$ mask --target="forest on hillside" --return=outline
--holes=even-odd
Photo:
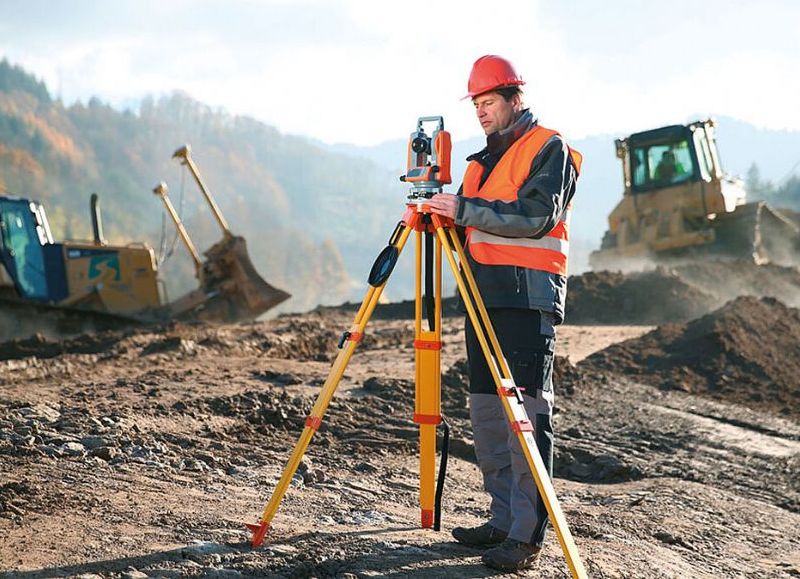
[[[754,163],[749,169],[745,183],[746,190],[756,199],[763,199],[774,207],[800,211],[800,176],[794,173],[794,169],[782,179],[776,182],[762,177],[758,165]]]
[[[137,112],[116,110],[96,99],[68,106],[51,97],[45,85],[23,69],[4,60],[0,63],[0,187],[5,193],[44,202],[55,239],[90,239],[89,196],[94,192],[100,196],[106,238],[112,243],[148,242],[165,261],[162,271],[171,300],[194,285],[193,268],[170,220],[165,222],[162,201],[150,191],[163,179],[194,241],[202,251],[222,236],[191,176],[171,156],[183,143],[191,144],[194,161],[234,232],[246,238],[255,266],[266,280],[294,295],[282,309],[299,312],[319,304],[331,304],[358,297],[366,271],[393,227],[400,206],[391,199],[399,189],[395,175],[369,162],[324,150],[302,138],[285,135],[256,120],[214,110],[178,92],[158,99],[146,98]]]

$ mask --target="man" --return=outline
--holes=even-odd
[[[465,228],[468,259],[498,338],[517,385],[524,389],[524,406],[535,427],[536,444],[552,477],[553,436],[552,411],[554,397],[552,380],[556,325],[563,321],[565,307],[568,241],[568,218],[581,160],[580,154],[571,150],[557,132],[541,127],[522,101],[520,86],[524,84],[509,61],[490,54],[475,61],[467,86],[478,118],[487,138],[487,147],[467,158],[469,163],[458,195],[437,194],[429,202],[432,212],[454,219],[457,226]],[[454,528],[452,534],[460,543],[489,549],[482,555],[485,565],[504,570],[520,570],[534,566],[541,552],[548,518],[516,436],[512,433],[469,318],[465,329],[470,375],[470,413],[477,459],[484,478],[484,487],[491,497],[491,520],[475,528]]]
[[[676,160],[674,152],[670,149],[666,149],[663,153],[657,165],[654,174],[655,181],[676,181],[685,175],[685,170],[682,165]]]

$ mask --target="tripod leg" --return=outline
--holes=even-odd
[[[309,444],[314,433],[320,426],[324,415],[351,357],[378,302],[390,274],[391,267],[380,276],[381,284],[370,286],[349,330],[345,332],[340,343],[340,350],[310,414],[305,421],[305,426],[296,444],[293,452],[283,471],[282,475],[258,523],[246,525],[253,534],[251,545],[255,548],[262,543],[273,519]],[[401,252],[413,227],[413,223],[401,223],[392,236],[389,247],[396,249],[396,256]]]
[[[422,232],[417,231],[416,258],[415,342],[415,366],[416,370],[414,423],[419,424],[420,448],[420,492],[421,526],[428,529],[434,525],[437,426],[441,423],[440,396],[441,370],[441,243],[437,237],[434,252],[430,252],[432,244],[426,244],[425,267],[423,267],[422,246]],[[426,283],[425,298],[423,308],[422,272],[426,271],[426,276],[432,273],[434,256],[436,270],[435,285],[432,296],[428,295],[431,284]],[[427,312],[428,305],[434,297],[434,312]],[[427,329],[423,328],[423,320],[427,321]]]
[[[511,426],[517,437],[559,540],[564,555],[573,577],[584,579],[587,575],[568,525],[562,511],[553,486],[534,439],[532,425],[524,408],[522,394],[515,384],[479,292],[464,251],[456,232],[452,227],[445,228],[441,219],[434,215],[433,219],[437,234],[445,249],[445,253],[474,328]],[[457,253],[463,274],[453,256],[453,250]]]

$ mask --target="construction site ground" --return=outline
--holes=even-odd
[[[0,345],[0,577],[489,577],[497,574],[480,563],[481,551],[457,544],[448,533],[454,526],[479,524],[486,519],[488,502],[474,458],[468,415],[462,318],[449,316],[443,324],[443,413],[453,433],[440,532],[419,529],[417,431],[413,421],[413,320],[374,319],[349,365],[324,422],[286,496],[263,547],[251,550],[244,522],[256,522],[272,492],[334,358],[340,333],[349,327],[353,312],[330,309],[263,322],[217,327],[186,325],[113,332],[58,340],[39,337]],[[774,299],[743,298],[694,320],[668,325],[565,325],[560,328],[557,359],[555,488],[590,578],[728,577],[800,577],[800,380],[781,373],[780,355],[797,364],[800,346],[793,309]],[[539,568],[519,575],[551,578],[571,576],[554,533],[550,531]],[[750,320],[789,320],[772,334],[769,351],[752,347],[765,329]],[[713,361],[701,367],[678,346],[692,340],[711,349]],[[715,389],[722,375],[747,385],[743,392],[730,383]],[[773,405],[771,395],[779,386],[781,403]],[[655,360],[673,361],[674,368],[660,368]]]
[[[276,481],[328,367],[329,348],[306,348],[318,336],[320,345],[334,341],[333,328],[347,326],[346,315],[337,320],[288,319],[250,327],[217,330],[174,328],[168,334],[136,334],[120,340],[109,355],[75,354],[7,361],[3,365],[2,506],[0,558],[12,577],[132,574],[134,569],[152,576],[221,575],[489,576],[476,551],[454,544],[447,531],[454,526],[481,522],[488,505],[471,452],[464,391],[445,383],[445,412],[455,433],[444,504],[444,530],[438,533],[417,528],[415,430],[410,420],[413,405],[413,352],[408,346],[409,322],[375,322],[369,339],[348,370],[322,430],[309,450],[308,471],[290,488],[265,548],[250,550],[242,523],[256,520]],[[797,511],[800,432],[797,423],[679,392],[670,392],[603,375],[584,379],[571,396],[559,396],[556,488],[591,577],[790,576],[800,574],[800,516]],[[649,327],[563,327],[560,350],[575,360],[619,338],[637,336]],[[537,576],[569,576],[558,545],[552,534]],[[458,319],[446,323],[445,367],[452,367],[464,355]],[[270,348],[288,353],[296,348],[301,360],[270,356]]]

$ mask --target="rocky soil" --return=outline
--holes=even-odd
[[[0,545],[0,576],[29,578],[63,576],[100,577],[479,577],[495,575],[480,564],[480,552],[454,543],[448,532],[454,526],[481,523],[488,507],[474,458],[468,418],[462,319],[449,318],[444,327],[442,411],[452,430],[442,532],[418,529],[417,432],[413,424],[413,323],[407,320],[374,320],[346,371],[325,420],[281,506],[265,546],[251,550],[243,523],[259,519],[334,358],[339,334],[349,326],[352,313],[330,310],[254,324],[220,327],[174,325],[157,329],[102,333],[59,341],[42,338],[0,344]],[[564,326],[559,337],[555,486],[590,577],[800,577],[800,426],[795,415],[777,406],[751,406],[752,398],[732,388],[711,389],[699,382],[686,388],[665,385],[670,375],[640,351],[656,340],[648,327]],[[727,323],[734,335],[754,319],[761,320],[757,333],[774,324],[773,313],[793,329],[770,355],[796,356],[796,312],[776,302],[754,300],[752,316],[735,317],[742,304],[715,312],[710,320],[672,328],[656,357],[668,366],[693,368],[680,349],[698,348],[693,338]],[[552,532],[539,568],[529,576],[569,577],[568,568]],[[712,351],[714,361],[744,348],[742,341]],[[779,389],[791,390],[791,374],[787,374]]]

